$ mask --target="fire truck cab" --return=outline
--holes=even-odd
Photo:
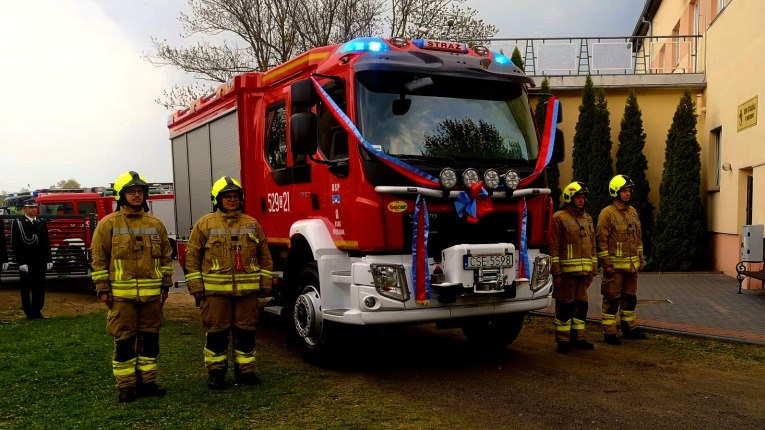
[[[562,135],[554,133],[561,114],[557,100],[548,101],[546,129],[537,131],[527,92],[534,82],[500,53],[462,43],[425,40],[361,38],[343,44],[316,48],[268,71],[235,76],[210,95],[196,100],[189,108],[172,114],[168,121],[172,146],[178,232],[184,237],[199,217],[211,211],[210,185],[224,174],[241,178],[245,196],[245,211],[256,218],[265,230],[278,275],[270,310],[285,317],[307,360],[324,359],[339,326],[438,322],[440,326],[461,327],[469,340],[490,347],[506,347],[519,335],[525,314],[551,304],[550,258],[539,250],[547,243],[552,207],[544,171],[548,163],[562,160]]]

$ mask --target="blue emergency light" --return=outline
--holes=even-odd
[[[500,53],[495,51],[494,53],[493,51],[495,61],[499,64],[506,65],[511,63],[511,62],[507,57]]]
[[[375,37],[363,37],[361,38],[354,39],[344,44],[338,49],[338,53],[343,54],[353,52],[385,52],[390,51],[390,47],[388,45],[383,39]]]

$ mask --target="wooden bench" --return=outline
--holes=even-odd
[[[759,280],[765,282],[765,267],[757,271],[753,271],[747,270],[745,263],[752,263],[749,261],[740,261],[736,267],[737,275],[737,279],[739,283],[739,289],[738,294],[742,294],[742,286],[744,279],[748,277]]]

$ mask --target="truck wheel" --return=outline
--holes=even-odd
[[[514,313],[489,317],[472,319],[468,321],[463,325],[462,330],[466,337],[470,342],[483,349],[490,350],[499,350],[503,349],[512,343],[517,337],[521,331],[526,313]]]
[[[318,270],[315,262],[310,262],[303,268],[298,278],[298,294],[294,301],[292,308],[292,326],[297,335],[301,354],[306,362],[323,365],[329,360],[331,353],[331,341],[332,324],[322,319],[322,309]]]

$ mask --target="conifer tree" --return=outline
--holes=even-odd
[[[547,172],[548,186],[551,190],[551,196],[554,207],[556,210],[560,207],[561,203],[560,199],[562,194],[560,180],[560,171],[557,163],[551,163],[548,167]],[[548,98],[546,97],[542,97],[537,104],[535,110],[535,117],[538,129],[540,130],[540,134],[543,133],[545,124],[546,114],[546,109],[547,105],[542,102]],[[542,82],[540,89],[540,94],[551,94],[549,79],[545,77]]]
[[[593,126],[590,136],[590,152],[587,158],[589,176],[587,184],[590,192],[588,200],[588,211],[596,217],[602,209],[612,203],[612,198],[609,193],[608,187],[613,175],[613,159],[611,154],[612,146],[610,123],[610,115],[604,90],[599,88],[595,93],[595,106],[593,116]]]
[[[667,136],[664,165],[660,191],[659,211],[657,216],[654,245],[655,246],[654,259],[656,269],[662,271],[689,271],[704,266],[706,230],[700,194],[701,176],[700,146],[697,140],[697,120],[691,92],[688,88],[681,99],[673,118],[673,122]]]
[[[573,176],[572,180],[584,182],[592,192],[590,185],[590,172],[589,168],[590,162],[589,158],[591,150],[590,141],[591,135],[594,128],[595,102],[595,93],[591,77],[588,75],[586,79],[586,83],[582,93],[582,102],[579,108],[579,115],[575,129],[575,133],[573,139],[572,158]]]
[[[617,150],[616,173],[629,176],[635,185],[632,190],[632,205],[638,212],[642,227],[642,237],[644,253],[650,265],[653,258],[653,212],[655,208],[649,199],[650,186],[646,174],[648,163],[643,151],[646,140],[646,135],[644,131],[641,111],[634,91],[630,91],[626,103],[619,136],[619,145]]]
[[[522,70],[525,71],[525,65],[523,61],[522,56],[517,46],[516,46],[513,51],[511,56],[511,60],[513,64],[514,64]]]

